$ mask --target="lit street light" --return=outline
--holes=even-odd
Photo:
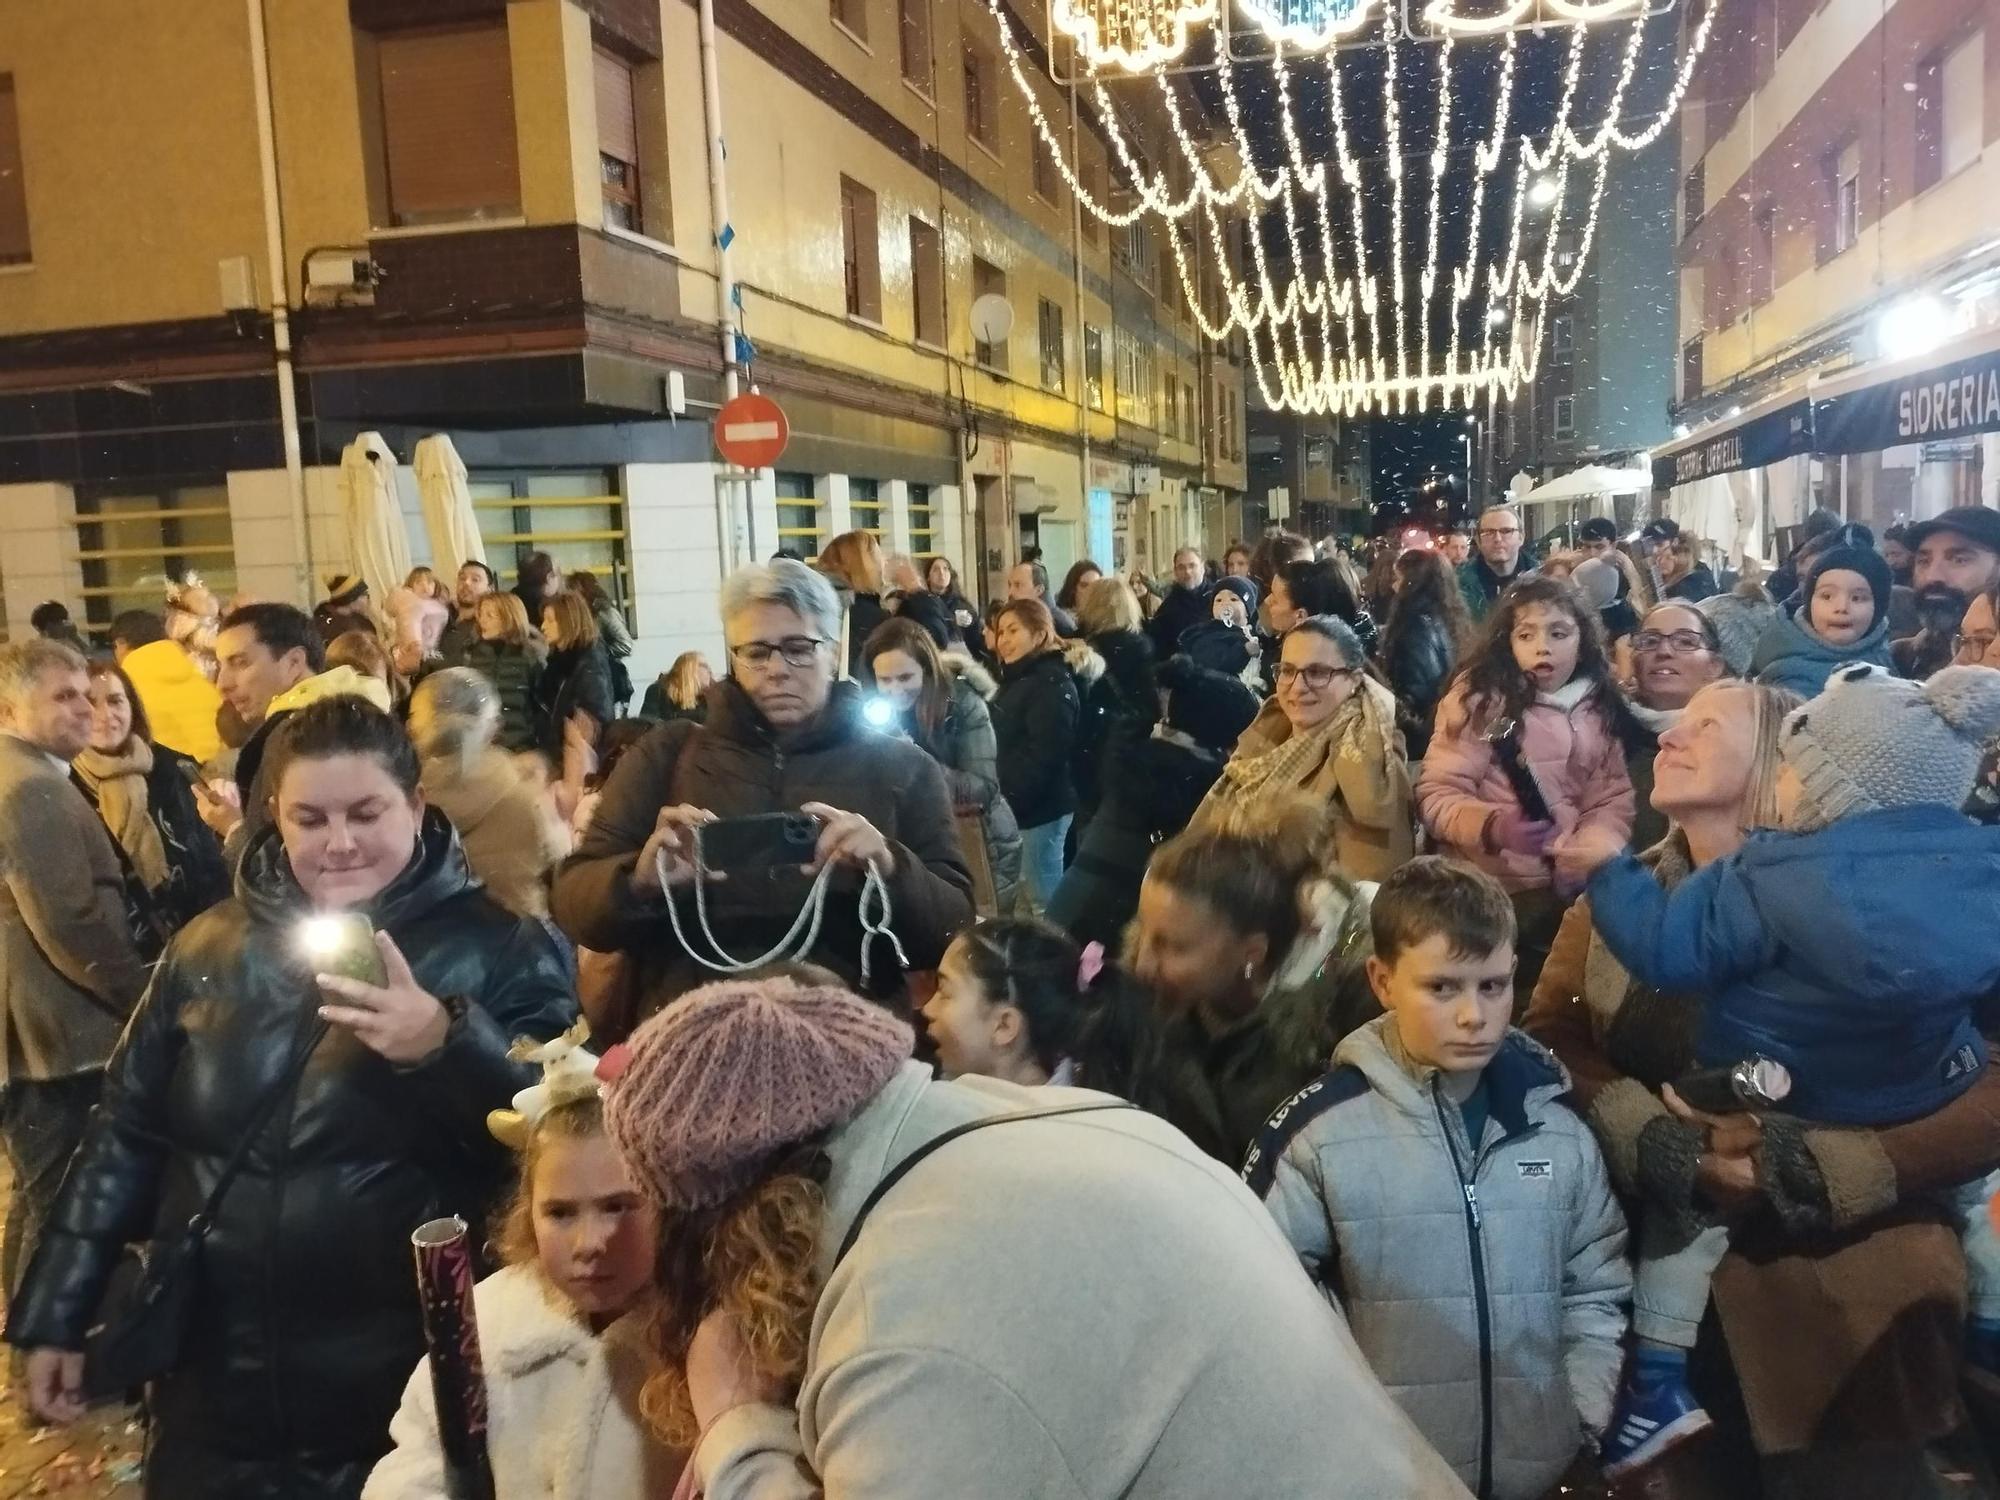
[[[1530,206],[1539,209],[1545,209],[1554,204],[1559,196],[1559,189],[1553,177],[1541,177],[1534,182],[1529,190],[1528,199]]]

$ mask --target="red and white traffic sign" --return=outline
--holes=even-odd
[[[785,450],[789,437],[789,423],[781,407],[772,399],[760,393],[748,392],[729,400],[718,412],[714,423],[716,446],[725,459],[744,468],[762,469],[772,467]]]

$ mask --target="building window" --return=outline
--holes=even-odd
[[[1830,253],[1837,255],[1854,246],[1860,238],[1861,204],[1859,148],[1857,143],[1849,143],[1830,162],[1829,181],[1833,218],[1829,243]]]
[[[1178,439],[1181,434],[1181,426],[1174,398],[1175,387],[1173,370],[1165,370],[1160,375],[1160,431],[1168,437]]]
[[[918,342],[939,348],[945,347],[944,272],[941,238],[937,229],[913,215],[909,222],[915,338]]]
[[[1684,178],[1682,193],[1682,238],[1692,235],[1699,226],[1705,210],[1705,162],[1697,161]]]
[[[931,0],[899,0],[899,37],[902,77],[929,99],[933,90],[932,70],[933,63],[930,8]]]
[[[468,488],[489,560],[504,578],[521,559],[533,551],[548,552],[565,574],[590,570],[620,602],[631,599],[624,504],[617,487],[616,471],[590,470],[528,472],[476,471],[469,476]]]
[[[600,49],[595,52],[595,86],[604,223],[636,233],[643,228],[637,118],[633,68],[622,60]]]
[[[919,558],[934,554],[936,547],[935,513],[932,488],[929,484],[912,483],[907,486],[910,550]]]
[[[1575,430],[1575,398],[1571,396],[1559,396],[1554,399],[1553,431],[1556,438],[1573,437]]]
[[[867,0],[831,0],[830,11],[833,20],[856,39],[865,42],[867,38]]]
[[[28,263],[32,258],[27,213],[20,133],[14,82],[11,74],[0,74],[0,264]]]
[[[994,86],[994,67],[991,55],[975,43],[967,41],[962,44],[962,66],[966,128],[971,137],[992,150],[998,147],[997,97]]]
[[[1574,363],[1574,328],[1572,315],[1562,314],[1551,318],[1551,352],[1555,365],[1568,365]]]
[[[1701,394],[1703,387],[1703,338],[1699,334],[1683,343],[1681,353],[1681,401],[1692,401]]]
[[[519,216],[521,207],[508,33],[504,21],[390,34],[377,38],[383,174],[389,223],[398,226]]]
[[[102,636],[118,614],[131,609],[159,610],[165,582],[197,571],[219,598],[227,599],[236,589],[236,562],[226,485],[219,483],[144,490],[81,490],[76,494],[77,558],[81,566],[85,631]]]
[[[1103,337],[1100,329],[1086,324],[1083,331],[1083,370],[1087,403],[1091,409],[1101,412],[1106,411],[1103,362]]]
[[[1115,388],[1116,412],[1119,420],[1148,428],[1153,425],[1152,394],[1155,387],[1153,350],[1150,344],[1141,342],[1133,333],[1120,329],[1115,332],[1116,359]]]
[[[879,538],[885,534],[880,482],[874,479],[850,477],[848,483],[850,522],[850,529],[869,532]]]
[[[975,256],[973,260],[973,288],[974,300],[989,294],[1005,297],[1007,290],[1006,275],[1000,269]],[[974,363],[1000,373],[1006,373],[1009,368],[1009,350],[1007,341],[991,344],[976,340],[974,346]]]
[[[1752,305],[1761,305],[1769,301],[1775,291],[1776,225],[1776,209],[1768,202],[1759,209],[1753,221]]]
[[[779,545],[809,562],[818,556],[825,533],[823,507],[816,493],[814,476],[808,473],[780,471],[774,474]]]
[[[1984,82],[1983,31],[1977,31],[1949,51],[1926,60],[1917,69],[1915,131],[1917,191],[1922,191],[1955,174],[1979,156],[1983,142],[1983,98]]]
[[[1150,226],[1142,219],[1127,225],[1120,246],[1122,263],[1132,279],[1150,288],[1157,273],[1157,265],[1153,252]]]
[[[1063,309],[1049,298],[1041,298],[1038,309],[1038,333],[1041,383],[1044,389],[1059,394],[1065,390],[1065,347]]]
[[[1056,204],[1060,194],[1059,181],[1060,175],[1052,146],[1039,129],[1034,134],[1033,167],[1033,189],[1037,197],[1050,204]]]
[[[881,322],[881,306],[876,195],[869,189],[843,176],[840,180],[845,310],[849,316],[873,323]]]

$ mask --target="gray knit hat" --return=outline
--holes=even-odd
[[[1720,653],[1734,676],[1747,677],[1758,644],[1767,630],[1782,617],[1779,608],[1763,589],[1744,590],[1740,584],[1738,591],[1713,595],[1694,606],[1710,620],[1720,644]]]
[[[1802,796],[1791,825],[1800,829],[1821,827],[1845,815],[1893,807],[1939,805],[1960,809],[1970,793],[1987,746],[2000,732],[2000,670],[1975,666],[1948,667],[1923,684],[1896,678],[1877,665],[1857,664],[1836,672],[1821,695],[1787,716],[1780,739],[1780,753],[1802,781]]]

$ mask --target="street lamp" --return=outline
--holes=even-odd
[[[1559,196],[1559,189],[1554,178],[1545,176],[1538,179],[1531,185],[1528,196],[1529,205],[1538,209],[1545,209],[1554,204]]]

